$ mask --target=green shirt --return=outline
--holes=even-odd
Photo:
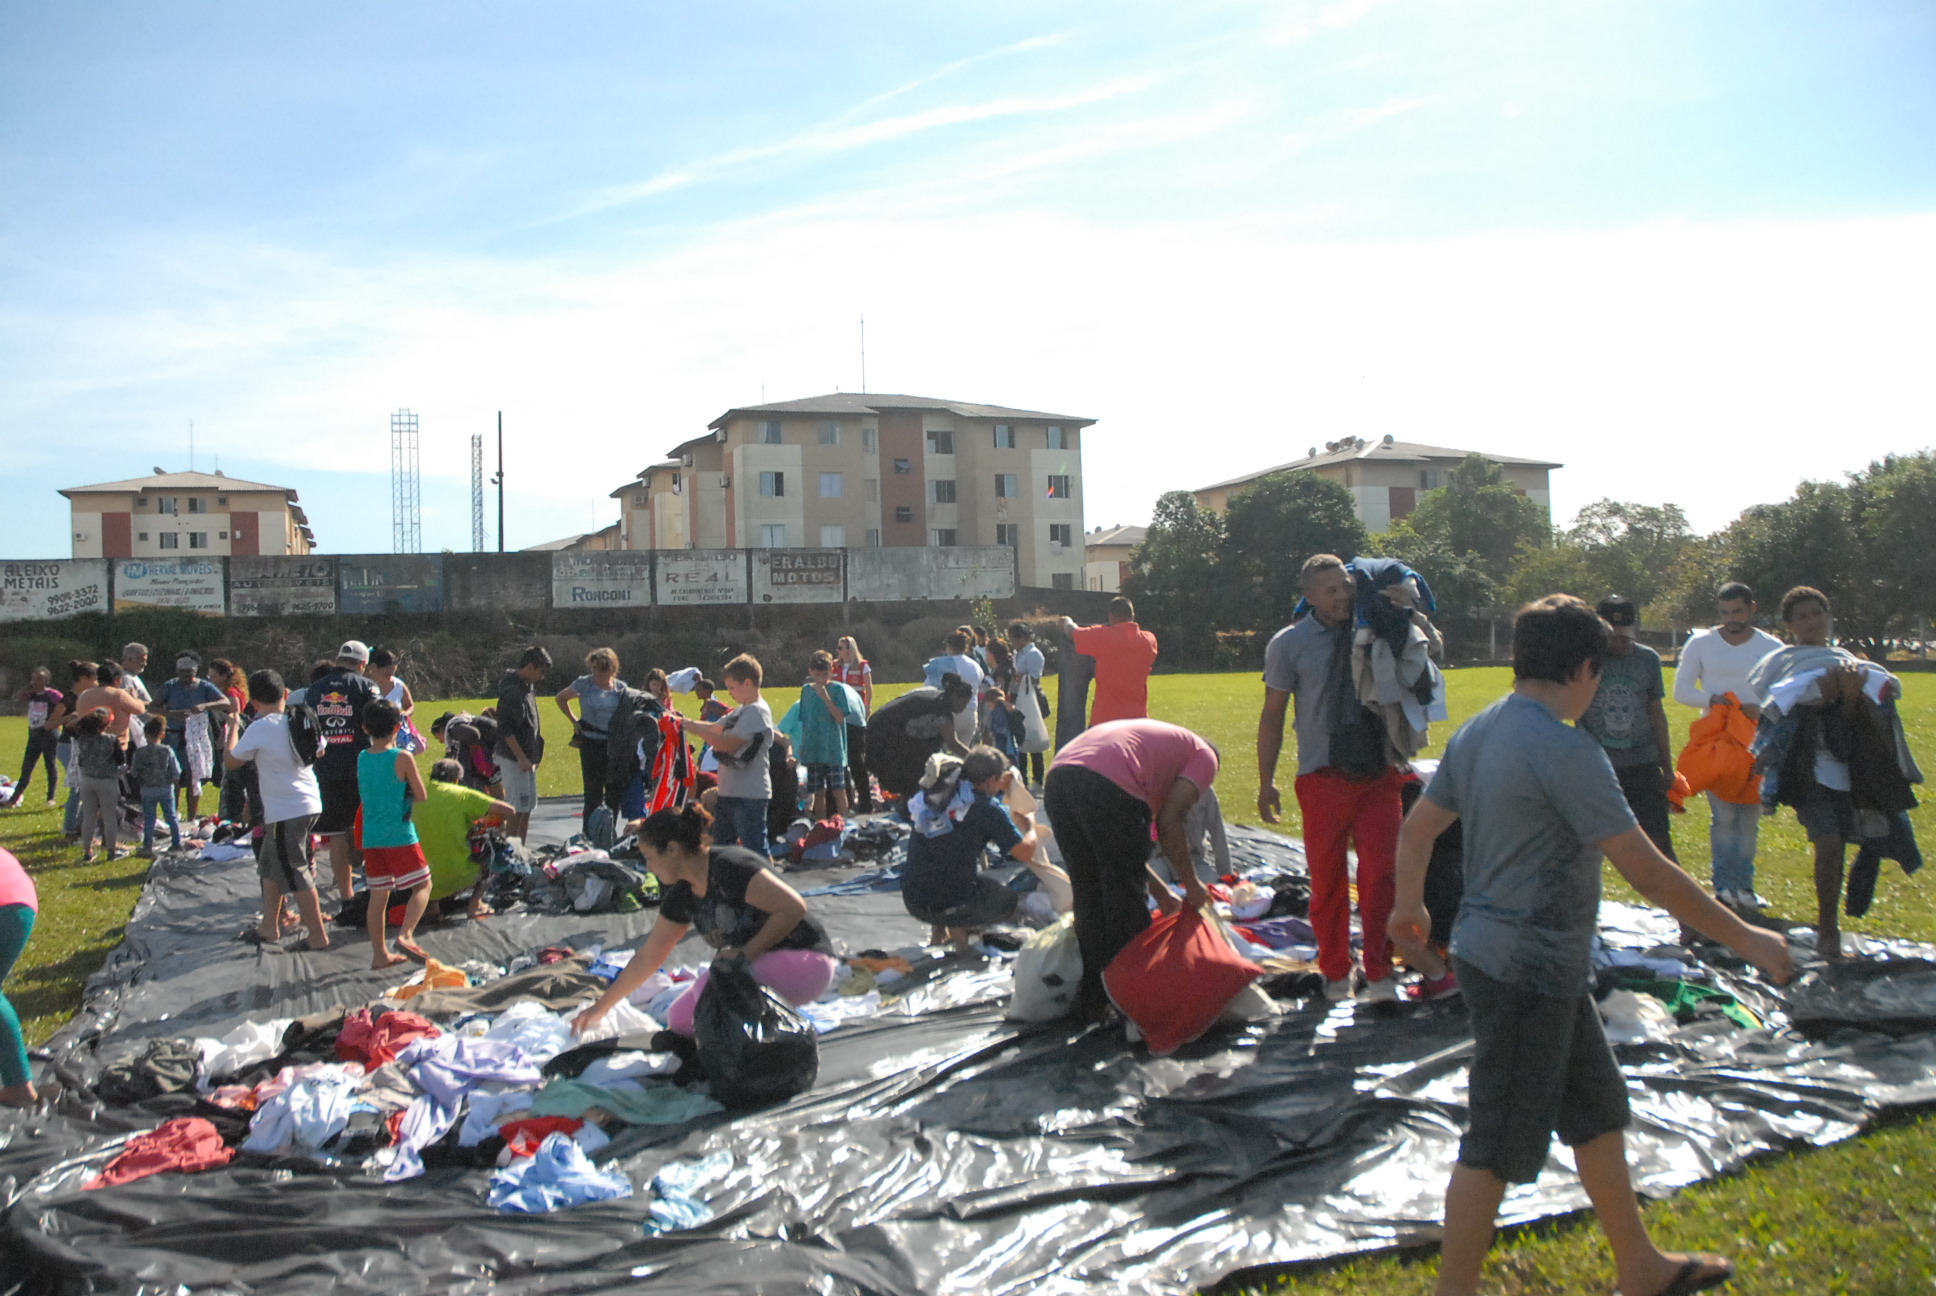
[[[427,799],[415,808],[414,818],[432,877],[431,898],[441,899],[469,888],[477,880],[477,867],[472,861],[468,837],[473,822],[489,814],[493,801],[489,795],[455,784],[432,781],[426,784]]]

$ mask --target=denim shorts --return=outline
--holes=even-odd
[[[1546,1164],[1554,1132],[1571,1148],[1626,1127],[1632,1121],[1625,1081],[1606,1039],[1595,1000],[1585,988],[1572,995],[1544,994],[1534,987],[1498,981],[1464,959],[1452,959],[1476,1044],[1468,1082],[1469,1127],[1460,1147],[1459,1164],[1489,1171],[1508,1183],[1534,1182]]]

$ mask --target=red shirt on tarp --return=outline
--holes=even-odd
[[[1147,681],[1158,652],[1157,638],[1132,621],[1076,628],[1073,641],[1077,652],[1092,657],[1096,663],[1090,725],[1116,720],[1147,717]]]

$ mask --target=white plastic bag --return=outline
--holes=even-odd
[[[1081,957],[1074,931],[1072,915],[1064,915],[1060,920],[1036,933],[1018,952],[1014,974],[1014,991],[1005,1017],[1011,1021],[1042,1022],[1067,1014],[1073,1006],[1082,974]]]
[[[1023,718],[1023,733],[1019,748],[1024,753],[1046,752],[1051,747],[1051,737],[1043,716],[1041,687],[1032,677],[1024,676],[1024,684],[1017,690],[1016,705]]]

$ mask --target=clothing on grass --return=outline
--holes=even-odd
[[[543,1078],[537,1065],[516,1047],[499,1041],[452,1034],[414,1040],[396,1058],[422,1092],[405,1112],[398,1131],[397,1156],[384,1176],[390,1183],[422,1174],[421,1150],[442,1137],[453,1124],[468,1094],[483,1083],[492,1081],[518,1085],[537,1085]]]
[[[705,893],[697,896],[690,882],[681,881],[663,891],[660,908],[664,920],[693,927],[714,948],[742,948],[762,930],[770,915],[747,901],[749,885],[765,870],[766,860],[743,848],[717,845],[710,850]],[[774,946],[774,950],[816,950],[825,954],[833,953],[831,940],[822,924],[809,912]]]
[[[250,1132],[241,1149],[248,1152],[278,1153],[293,1150],[305,1152],[317,1152],[346,1129],[354,1103],[354,1093],[362,1082],[364,1070],[359,1064],[319,1064],[257,1109],[250,1123]]]

